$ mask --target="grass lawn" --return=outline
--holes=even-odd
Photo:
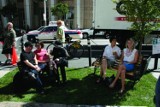
[[[0,79],[0,101],[7,101],[28,102],[42,102],[51,103],[72,104],[93,105],[123,105],[138,106],[142,106],[155,107],[153,100],[156,81],[156,80],[150,73],[143,75],[139,82],[138,82],[133,86],[132,82],[128,80],[126,80],[126,92],[122,95],[118,94],[119,89],[120,91],[120,86],[118,85],[114,89],[110,89],[106,86],[103,84],[96,84],[95,81],[97,78],[97,76],[93,75],[93,68],[74,69],[68,68],[67,69],[67,79],[68,81],[66,85],[64,86],[59,87],[54,85],[53,86],[49,85],[45,86],[46,91],[46,95],[38,95],[33,88],[24,93],[20,95],[17,95],[13,93],[12,89],[12,85],[13,77],[18,70],[18,69],[15,70],[9,73]],[[114,73],[110,71],[107,71],[107,76],[110,76]],[[98,71],[96,75],[99,75]],[[116,84],[120,84],[119,82]]]

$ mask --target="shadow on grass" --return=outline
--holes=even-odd
[[[3,98],[3,101],[12,99],[11,98],[11,97],[15,97],[19,98],[19,101],[24,101],[20,99],[23,98],[27,96],[28,94],[32,94],[31,100],[30,98],[29,101],[38,102],[52,103],[65,104],[71,104],[90,105],[120,105],[121,100],[125,100],[126,96],[129,96],[129,94],[125,93],[121,95],[117,92],[120,90],[120,81],[117,82],[117,86],[113,89],[108,88],[106,84],[104,83],[96,84],[95,82],[98,77],[97,75],[93,75],[92,72],[93,71],[86,71],[88,73],[81,78],[71,77],[73,78],[68,79],[67,84],[61,86],[57,86],[54,84],[46,84],[45,86],[46,94],[44,95],[40,95],[35,93],[35,91],[31,90],[28,91],[23,93],[17,94],[13,93],[13,85],[11,81],[8,85],[7,85],[1,88],[0,89],[0,93],[8,97]],[[134,89],[133,84],[131,81],[127,81],[126,87],[126,91]],[[85,72],[85,71],[88,68],[84,69],[80,69],[83,71],[77,71],[81,73],[77,74],[80,75]],[[76,69],[75,71],[71,72],[71,73],[75,73]],[[68,72],[69,71],[70,72],[70,70],[66,71]]]
[[[40,97],[39,95],[32,97],[32,101],[41,102],[49,102],[63,104],[72,104],[91,105],[112,105],[119,104],[122,99],[124,100],[125,98],[125,93],[122,95],[118,93],[120,86],[118,85],[113,89],[108,88],[104,83],[98,84],[95,83],[96,78],[94,75],[90,74],[89,75],[85,77],[81,80],[77,79],[73,79],[69,80],[67,84],[65,86],[55,87],[57,86],[50,87],[47,91],[48,94],[45,95]],[[126,90],[134,89],[133,88],[131,81],[127,82],[127,86],[125,87],[129,87]],[[117,84],[119,84],[118,82]]]

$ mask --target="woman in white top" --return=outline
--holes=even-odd
[[[137,64],[138,58],[138,52],[136,48],[135,50],[135,44],[134,40],[130,38],[130,39],[127,40],[126,44],[126,48],[124,49],[123,50],[121,61],[123,63],[119,65],[118,70],[116,77],[112,83],[111,83],[109,87],[112,88],[116,85],[115,84],[119,77],[121,77],[121,84],[122,82],[121,87],[120,93],[123,93],[125,89],[125,72],[130,71],[132,71],[134,68],[136,62]]]

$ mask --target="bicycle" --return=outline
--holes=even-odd
[[[70,56],[70,58],[79,58],[83,55],[84,49],[83,45],[79,44],[82,42],[79,40],[75,40],[77,41],[71,41],[65,44],[67,45],[65,47]],[[56,41],[54,41],[48,45],[46,49],[47,49],[48,52],[53,49],[54,45],[54,42]]]

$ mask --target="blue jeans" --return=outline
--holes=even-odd
[[[48,65],[45,63],[39,63],[38,66],[42,69],[43,69]]]
[[[42,91],[43,87],[41,86],[43,85],[41,79],[40,79],[38,71],[37,71],[33,69],[23,69],[23,71],[28,71],[30,74],[30,72],[34,74],[36,82],[36,90],[38,91]]]
[[[156,87],[155,92],[156,96],[155,101],[156,99],[156,107],[160,107],[160,78],[159,76],[157,83],[156,82]]]

